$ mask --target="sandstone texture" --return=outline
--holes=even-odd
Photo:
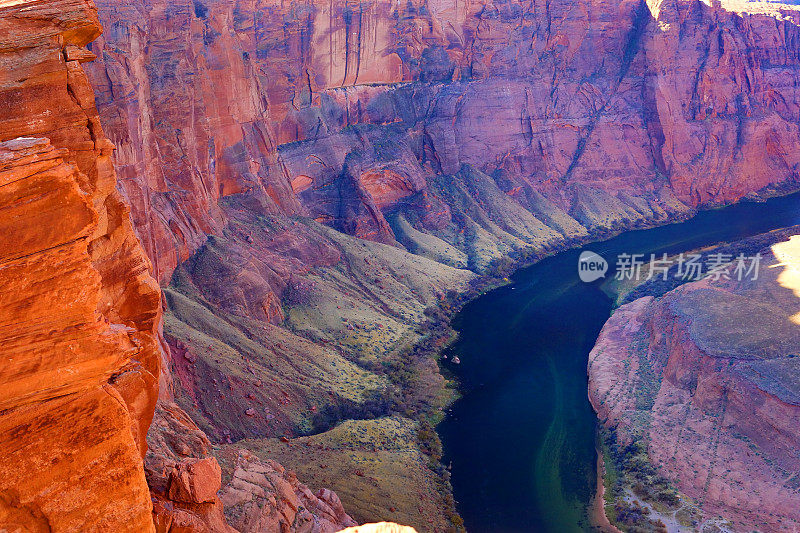
[[[221,488],[221,469],[210,451],[210,440],[172,400],[172,375],[160,372],[168,346],[161,340],[161,302],[159,286],[150,275],[150,264],[133,230],[126,201],[112,163],[113,144],[105,137],[82,64],[95,59],[85,44],[101,35],[96,10],[90,2],[48,2],[24,1],[0,3],[0,52],[5,66],[0,81],[0,209],[2,283],[3,395],[0,399],[4,480],[0,484],[0,527],[16,531],[235,531],[226,522],[217,493]],[[306,508],[267,518],[269,526],[294,531],[312,522],[330,532],[353,524],[333,492],[325,489],[318,498],[293,479],[300,496],[278,495],[292,502],[309,499]],[[268,323],[283,319],[280,302],[259,307]]]
[[[160,290],[149,272],[150,264],[131,226],[128,209],[117,191],[110,144],[99,123],[92,90],[80,64],[94,57],[83,48],[101,32],[92,4],[82,1],[19,1],[0,3],[0,207],[0,322],[1,358],[0,387],[0,451],[3,475],[0,484],[0,525],[14,531],[152,531],[151,503],[142,465],[146,435],[156,400],[162,356],[158,334],[161,318]]]
[[[208,233],[219,233],[239,207],[265,213],[310,216],[345,233],[386,243],[400,242],[413,251],[431,248],[418,241],[420,233],[455,257],[460,249],[478,263],[526,245],[540,246],[589,232],[678,216],[696,207],[730,202],[770,186],[795,186],[798,109],[792,91],[797,78],[796,11],[782,5],[705,3],[674,0],[659,3],[426,1],[398,2],[277,2],[249,0],[122,3],[104,0],[97,4],[106,32],[91,48],[98,58],[89,68],[105,128],[118,147],[117,159],[136,225],[163,284],[175,267],[200,247]]]
[[[315,494],[307,487],[299,482],[295,474],[286,470],[276,462],[268,460],[263,462],[249,452],[242,450],[237,458],[231,480],[221,495],[230,522],[240,531],[310,531],[322,533],[332,533],[356,524],[346,513],[336,493],[324,488]]]
[[[799,438],[794,424],[800,414],[798,340],[800,237],[794,236],[763,250],[764,262],[757,280],[707,279],[686,284],[660,297],[646,296],[620,307],[606,324],[589,359],[590,399],[603,425],[612,430],[619,450],[643,449],[650,466],[641,464],[639,470],[653,470],[670,481],[687,498],[675,506],[694,510],[683,516],[686,526],[697,528],[708,520],[721,515],[732,531],[796,531],[800,525],[800,493],[797,476]]]

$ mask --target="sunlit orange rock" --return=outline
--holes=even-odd
[[[217,494],[221,484],[221,474],[219,465],[211,453],[210,441],[186,413],[169,400],[162,398],[158,404],[148,436],[148,452],[145,458],[144,468],[153,501],[153,520],[157,533],[165,533],[171,531],[200,531],[212,533],[231,533],[235,531],[226,523],[221,503]]]
[[[76,165],[63,161],[70,151],[54,149],[46,139],[22,138],[0,143],[0,219],[0,284],[3,294],[0,305],[2,351],[0,441],[3,478],[0,482],[0,522],[23,523],[31,516],[43,524],[69,530],[111,529],[148,531],[152,526],[149,496],[142,464],[145,436],[157,392],[157,374],[160,357],[155,349],[156,325],[160,310],[158,290],[143,277],[138,288],[135,273],[130,281],[135,300],[141,298],[148,307],[120,308],[110,304],[103,277],[93,262],[91,246],[100,218],[89,197],[78,185],[82,178]],[[143,261],[143,276],[148,265]]]
[[[98,531],[152,531],[150,494],[145,481],[142,459],[146,449],[145,437],[156,401],[162,356],[158,334],[161,310],[159,289],[149,272],[150,265],[132,228],[127,207],[115,190],[116,178],[111,160],[112,146],[103,134],[94,105],[93,93],[80,64],[92,57],[83,47],[100,33],[95,10],[88,1],[17,1],[0,4],[0,144],[0,386],[0,470],[0,523],[23,525],[31,530]]]
[[[177,464],[170,476],[168,492],[170,499],[189,503],[204,503],[213,502],[221,485],[221,469],[215,458],[210,457],[202,459],[190,458]]]

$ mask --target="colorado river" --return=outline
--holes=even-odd
[[[580,531],[589,529],[587,510],[595,490],[596,470],[595,438],[597,421],[587,399],[586,360],[599,332],[612,309],[612,300],[600,290],[600,282],[582,283],[577,274],[577,263],[581,248],[557,254],[515,274],[511,284],[489,292],[465,306],[452,323],[461,336],[448,352],[448,362],[457,354],[461,364],[445,363],[459,378],[463,395],[438,429],[444,445],[444,464],[452,464],[452,483],[459,510],[469,532]],[[621,253],[677,253],[720,242],[729,242],[774,229],[800,223],[800,193],[759,203],[747,203],[700,213],[690,220],[653,229],[628,232],[604,242],[588,244],[584,248],[600,254],[612,262],[608,276],[614,276],[614,258]]]

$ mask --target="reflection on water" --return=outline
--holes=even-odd
[[[570,250],[545,260],[516,274],[511,285],[493,291],[468,304],[453,322],[461,337],[448,352],[459,357],[461,364],[449,366],[461,381],[463,396],[438,428],[445,447],[445,464],[452,462],[452,482],[459,510],[470,532],[577,531],[588,530],[587,508],[595,488],[596,471],[595,438],[596,420],[587,399],[586,358],[612,308],[612,301],[600,290],[600,281],[585,284],[578,278],[577,263],[580,250]],[[689,221],[649,230],[630,232],[601,243],[593,243],[589,248],[609,259],[623,253],[678,253],[721,242],[736,240],[774,229],[800,223],[800,193],[762,203],[748,203],[701,213]]]

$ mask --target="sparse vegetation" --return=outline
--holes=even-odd
[[[666,526],[659,518],[650,516],[652,508],[667,512],[674,512],[683,507],[680,496],[668,480],[662,476],[652,464],[647,453],[647,445],[643,439],[636,439],[626,445],[619,444],[615,430],[601,429],[601,448],[604,454],[606,473],[604,477],[606,506],[606,514],[611,522],[624,531],[638,533],[666,531]]]

